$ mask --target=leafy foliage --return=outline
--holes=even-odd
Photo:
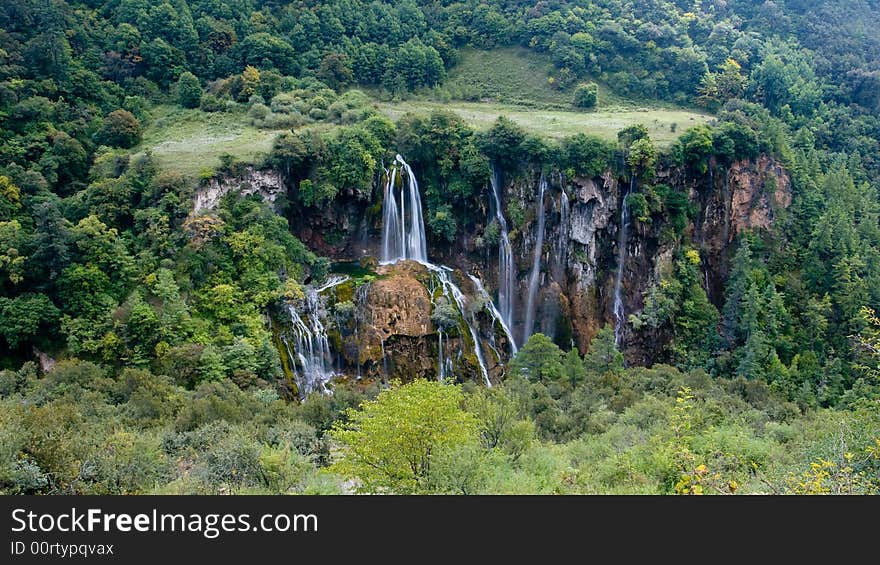
[[[595,83],[590,83],[588,84],[581,84],[575,89],[573,99],[573,104],[575,107],[588,109],[595,107],[598,102],[598,85]]]
[[[370,491],[412,492],[420,488],[429,475],[434,458],[445,451],[456,449],[476,440],[476,423],[474,417],[462,409],[463,396],[459,388],[451,385],[418,380],[383,392],[374,400],[364,403],[359,410],[349,412],[347,423],[333,428],[332,437],[342,445],[343,455],[332,467],[338,472],[358,478],[361,482],[361,488]]]

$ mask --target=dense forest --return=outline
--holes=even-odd
[[[275,493],[873,493],[880,491],[880,21],[877,0],[680,1],[634,0],[416,2],[208,0],[17,0],[0,8],[0,494]],[[577,118],[615,105],[683,110],[707,117],[702,124],[671,123],[661,144],[651,123],[627,123],[608,139],[586,128],[570,135],[530,128],[502,116],[484,128],[450,110],[403,111],[417,101],[491,103],[485,85],[450,80],[470,55],[513,49],[546,64],[546,100],[516,95],[519,112],[566,111]],[[163,140],[149,137],[184,115],[206,129],[218,119],[272,134],[268,150],[252,159],[225,153],[214,163],[191,146],[198,174],[157,156]],[[424,214],[421,255],[388,255],[389,199],[408,185],[406,223]],[[363,315],[408,308],[424,295],[422,329],[387,331]],[[317,344],[335,361],[334,380],[304,383]],[[427,262],[427,256],[454,265],[448,271]],[[521,290],[505,289],[505,272]]]

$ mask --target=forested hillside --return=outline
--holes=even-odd
[[[880,3],[875,0],[436,2],[284,2],[192,0],[21,0],[0,7],[0,493],[428,492],[439,493],[876,493],[880,486],[880,170]]]

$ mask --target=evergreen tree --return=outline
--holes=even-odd
[[[614,334],[613,327],[606,325],[601,329],[591,341],[589,350],[582,361],[587,374],[601,376],[608,374],[619,374],[623,371],[624,363],[624,359],[623,355],[617,348]]]
[[[536,333],[531,336],[511,361],[510,366],[511,373],[535,381],[557,380],[563,377],[562,352],[558,346],[544,334]]]

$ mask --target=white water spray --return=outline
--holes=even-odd
[[[501,187],[499,171],[493,167],[490,179],[496,218],[499,224],[500,231],[499,252],[499,263],[498,300],[499,310],[506,325],[509,329],[513,324],[513,296],[515,283],[514,278],[514,264],[512,248],[509,238],[507,224],[503,214],[501,197],[500,193]]]
[[[538,223],[537,228],[538,231],[533,256],[532,269],[529,277],[527,303],[525,324],[523,332],[523,344],[533,334],[537,308],[536,300],[541,269],[541,259],[543,251],[544,230],[545,224],[544,195],[547,187],[546,176],[542,172],[539,183],[539,193],[537,207],[537,219]]]
[[[559,236],[556,261],[557,269],[556,275],[558,282],[562,283],[562,278],[566,264],[569,238],[570,208],[570,202],[563,182],[560,197],[560,215]]]
[[[382,264],[389,264],[405,258],[423,262],[427,262],[427,248],[420,194],[417,179],[411,168],[398,153],[386,175],[387,179],[384,191],[382,244]],[[400,191],[396,190],[400,178]]]
[[[621,202],[621,216],[620,229],[618,243],[618,270],[614,290],[614,299],[613,310],[615,317],[615,345],[619,348],[621,347],[625,323],[625,307],[622,295],[622,282],[626,259],[627,249],[628,230],[630,221],[630,214],[628,202],[628,198],[634,189],[635,183],[635,176],[633,175],[628,189]]]
[[[453,282],[450,275],[452,271],[449,267],[439,266],[426,262],[422,264],[436,276],[442,287],[445,295],[451,298],[456,305],[460,314],[465,322],[474,343],[474,352],[478,360],[479,367],[485,383],[488,387],[492,386],[484,356],[476,322],[472,315],[468,315],[467,308],[467,300],[465,296],[458,286]]]
[[[291,336],[281,336],[287,350],[294,379],[301,399],[316,391],[327,392],[326,384],[335,374],[332,368],[332,356],[326,331],[321,319],[318,292],[312,288],[307,288],[302,313],[299,312],[293,304],[288,304],[288,311],[291,321]]]
[[[489,313],[493,320],[493,324],[499,324],[506,335],[509,345],[511,358],[519,352],[517,346],[510,329],[507,325],[479,278],[472,275],[468,275],[476,287],[478,292],[485,300],[485,308]]]

